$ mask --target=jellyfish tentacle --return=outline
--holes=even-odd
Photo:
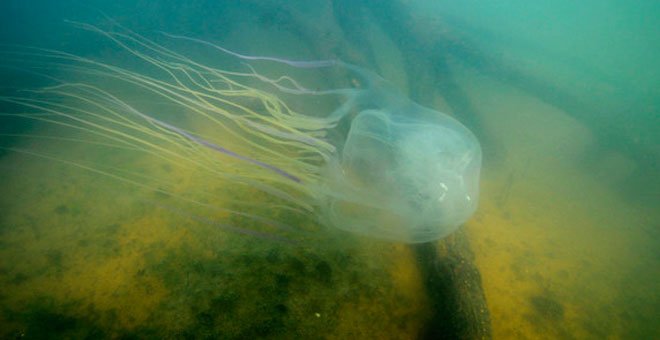
[[[136,111],[135,113],[140,115],[144,118],[175,132],[201,145],[243,161],[245,161],[261,167],[267,169],[271,170],[295,182],[301,183],[301,179],[294,175],[272,165],[244,156],[201,138],[193,135],[177,127],[154,118],[145,114]]]
[[[185,105],[194,111],[210,119],[215,123],[222,124],[218,121],[207,114],[194,108],[204,104],[201,108],[207,109],[227,115],[228,113],[217,111],[219,109],[205,100],[207,98],[222,101],[223,104],[232,105],[245,111],[251,113],[251,116],[263,119],[268,119],[262,115],[259,115],[246,108],[224,99],[195,91],[182,84],[178,77],[176,77],[164,63],[142,53],[136,51],[120,41],[117,37],[122,36],[135,41],[146,47],[146,44],[132,37],[114,33],[104,32],[93,26],[84,24],[84,28],[100,32],[117,43],[129,52],[150,63],[158,67],[170,75],[173,80],[179,85],[177,86],[167,82],[155,79],[138,74],[116,67],[88,60],[84,60],[100,67],[107,68],[112,72],[118,72],[121,76],[126,76],[137,85],[142,86],[157,93],[163,91],[165,96],[170,95],[175,97],[182,101],[178,103]],[[274,151],[245,139],[239,133],[234,136],[242,139],[265,152],[272,152]],[[279,110],[268,110],[277,119]],[[261,93],[257,92],[254,95],[263,99],[268,97]],[[156,49],[159,45],[151,43],[154,47],[148,48]],[[191,95],[195,99],[184,96],[186,93]],[[278,124],[279,127],[286,128],[285,124]],[[276,156],[286,158],[286,156],[280,154]],[[255,91],[257,90],[245,88],[249,91]],[[277,123],[270,121],[271,125]],[[185,58],[183,59],[189,62],[189,59]],[[233,116],[227,118],[238,118]]]
[[[474,135],[457,121],[437,111],[421,107],[396,91],[393,86],[376,74],[360,67],[336,60],[307,61],[241,54],[204,40],[166,33],[161,33],[167,38],[201,45],[205,49],[220,52],[239,62],[269,62],[302,69],[338,68],[342,75],[349,74],[353,85],[345,88],[311,89],[288,75],[268,77],[247,63],[247,72],[227,71],[211,67],[130,31],[108,32],[86,23],[77,26],[103,35],[151,72],[122,67],[65,53],[43,51],[58,62],[74,64],[68,68],[98,81],[89,85],[67,83],[46,89],[46,93],[73,100],[71,105],[51,100],[0,98],[33,109],[56,115],[65,124],[106,137],[112,142],[123,140],[128,147],[135,147],[172,162],[180,160],[191,166],[197,166],[209,174],[250,186],[300,210],[319,213],[323,223],[370,236],[413,243],[434,240],[445,236],[467,220],[476,207],[481,156],[480,146]],[[147,96],[163,99],[177,110],[164,112],[163,117],[106,89],[101,83],[109,79],[128,86]],[[298,100],[334,105],[328,113],[311,115],[293,109]],[[190,121],[171,118],[171,114],[185,114]],[[54,117],[29,116],[29,118],[48,120]],[[325,69],[312,71],[325,74]]]
[[[160,31],[160,33],[168,37],[176,39],[185,40],[201,44],[218,50],[244,60],[261,61],[270,61],[280,63],[299,68],[316,68],[331,67],[336,65],[337,61],[332,59],[324,60],[314,60],[310,61],[306,60],[295,60],[266,56],[256,56],[241,54],[204,40],[185,36],[172,34]]]

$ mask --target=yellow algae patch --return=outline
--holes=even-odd
[[[568,334],[588,336],[600,328],[615,333],[624,329],[623,320],[613,317],[613,308],[621,297],[621,286],[625,285],[630,268],[635,266],[637,256],[650,256],[635,246],[644,244],[641,231],[628,227],[643,224],[639,217],[641,213],[630,207],[628,211],[618,209],[625,205],[605,189],[597,186],[585,175],[576,191],[587,190],[596,195],[588,201],[562,200],[568,193],[553,187],[534,186],[536,196],[526,196],[524,200],[515,196],[510,198],[505,209],[500,209],[494,201],[484,201],[476,218],[468,226],[483,279],[483,285],[491,312],[494,335],[498,337],[561,338]],[[534,204],[545,204],[543,211]],[[596,209],[594,201],[600,202],[600,208]]]
[[[366,239],[361,241],[360,253],[367,255],[374,268],[386,268],[388,275],[381,277],[376,275],[372,276],[366,270],[363,274],[366,279],[362,284],[381,285],[368,290],[359,286],[349,287],[358,296],[348,300],[338,308],[335,332],[328,336],[329,339],[364,338],[397,339],[417,339],[424,324],[430,316],[430,308],[415,257],[409,245],[385,243]]]
[[[404,336],[413,339],[418,338],[419,333],[430,315],[430,308],[428,303],[428,299],[419,268],[412,250],[411,246],[403,244],[395,244],[393,254],[392,262],[388,267],[390,271],[393,285],[393,289],[397,292],[397,300],[401,303],[399,307],[399,312],[402,317],[406,315],[415,315],[415,317],[409,317],[402,330]]]
[[[595,148],[591,131],[561,111],[499,84],[482,78],[472,84],[475,104],[489,115],[483,117],[490,130],[494,132],[499,148],[499,161],[484,168],[480,206],[474,218],[466,224],[482,278],[483,286],[490,311],[494,338],[528,338],[532,339],[579,338],[627,338],[631,329],[652,321],[646,315],[654,314],[652,303],[638,299],[645,295],[650,302],[657,298],[657,290],[651,287],[659,275],[653,240],[647,227],[660,216],[656,213],[628,202],[614,191],[610,182],[602,180],[607,169],[599,169],[594,174],[584,165],[585,159]],[[618,176],[625,176],[633,165],[618,159]]]
[[[118,195],[123,187],[114,182],[110,186],[98,176],[56,163],[50,164],[46,173],[40,159],[22,155],[12,155],[21,167],[21,176],[8,177],[3,185],[11,192],[15,192],[14,200],[2,203],[12,213],[5,216],[2,242],[7,246],[0,248],[3,271],[0,276],[3,288],[3,305],[10,306],[16,315],[40,315],[44,313],[59,313],[62,318],[74,317],[110,328],[131,329],[144,323],[168,294],[161,281],[145,273],[145,252],[149,252],[152,258],[162,256],[164,249],[155,245],[176,237],[166,233],[162,221],[152,217],[127,222],[130,215],[125,208],[134,203],[137,197],[134,190],[127,190],[124,195]]]
[[[61,287],[51,293],[61,296],[62,302],[82,300],[96,311],[105,312],[112,312],[116,317],[114,327],[118,326],[125,329],[131,329],[144,324],[168,293],[161,282],[154,277],[142,274],[144,263],[142,254],[135,252],[129,252],[99,263],[83,263],[71,273],[65,273],[60,282]]]

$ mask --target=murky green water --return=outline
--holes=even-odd
[[[235,174],[246,174],[244,164],[216,153],[184,148],[185,138],[170,144],[183,158],[161,151],[152,154],[86,130],[53,122],[42,107],[17,106],[6,98],[40,98],[24,90],[53,84],[53,79],[96,84],[159,119],[167,119],[238,152],[254,152],[234,127],[220,130],[192,115],[188,109],[110,78],[102,82],[62,63],[54,63],[24,49],[24,45],[69,52],[150,76],[160,74],[101,35],[80,29],[62,19],[92,24],[111,32],[122,32],[117,23],[209,66],[248,73],[244,63],[219,52],[169,39],[158,31],[204,39],[243,53],[301,60],[340,59],[379,73],[417,103],[451,114],[478,136],[484,153],[479,209],[460,230],[468,239],[479,272],[494,338],[593,338],[648,339],[660,337],[656,320],[660,312],[659,193],[659,146],[660,31],[657,26],[659,9],[655,2],[553,2],[548,4],[408,1],[314,1],[299,3],[268,1],[170,3],[164,2],[95,2],[91,8],[77,4],[8,1],[2,4],[2,57],[0,143],[0,338],[114,338],[131,336],[141,338],[417,338],[435,334],[434,302],[412,246],[355,235],[319,224],[317,216],[249,184],[241,184],[210,171],[208,163]],[[288,68],[261,62],[250,63],[270,77],[284,71],[313,90],[342,83],[365,86],[348,73]],[[314,117],[326,112],[337,102],[279,93],[293,109]],[[90,109],[80,98],[53,96],[48,103]],[[141,139],[163,144],[157,135],[140,135]],[[276,179],[263,169],[255,178]],[[129,125],[116,130],[137,137]],[[285,156],[291,149],[270,146]]]

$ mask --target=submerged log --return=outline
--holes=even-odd
[[[491,339],[490,319],[485,296],[482,289],[480,273],[474,261],[474,257],[465,230],[461,228],[453,234],[439,242],[422,244],[414,246],[415,253],[418,261],[432,310],[432,316],[422,333],[422,339]]]

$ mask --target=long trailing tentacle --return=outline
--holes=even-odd
[[[324,139],[327,133],[355,108],[363,93],[363,89],[345,88],[322,90],[310,90],[287,75],[273,80],[261,74],[248,64],[249,72],[230,71],[213,68],[128,30],[116,32],[102,30],[90,24],[71,23],[76,26],[101,35],[144,64],[152,72],[139,71],[64,52],[45,49],[34,49],[25,53],[44,60],[43,70],[54,65],[82,76],[83,80],[72,82],[55,79],[56,85],[34,91],[54,97],[38,99],[5,96],[0,99],[49,114],[45,116],[29,115],[25,117],[88,132],[107,141],[98,144],[110,147],[121,147],[149,154],[170,163],[203,170],[208,174],[255,188],[292,205],[295,212],[311,213],[317,194],[314,184],[322,180],[322,165],[338,156],[336,146]],[[177,123],[144,110],[128,99],[106,89],[105,81],[120,82],[156,98],[160,98],[198,122],[206,124],[209,132],[192,131]],[[274,93],[259,90],[259,83],[286,93],[298,95],[337,95],[345,100],[329,115],[318,117],[296,112]],[[165,37],[202,45],[244,61],[265,61],[306,69],[324,68],[345,65],[337,60],[304,61],[241,54],[203,40],[164,33]],[[112,172],[94,171],[131,183],[140,183]],[[224,141],[238,142],[238,150],[223,145]],[[250,87],[243,76],[257,81],[257,88]],[[248,215],[244,217],[265,223],[260,217]],[[222,161],[227,155],[237,161]],[[95,170],[83,164],[81,168]],[[243,216],[236,210],[232,214]]]

